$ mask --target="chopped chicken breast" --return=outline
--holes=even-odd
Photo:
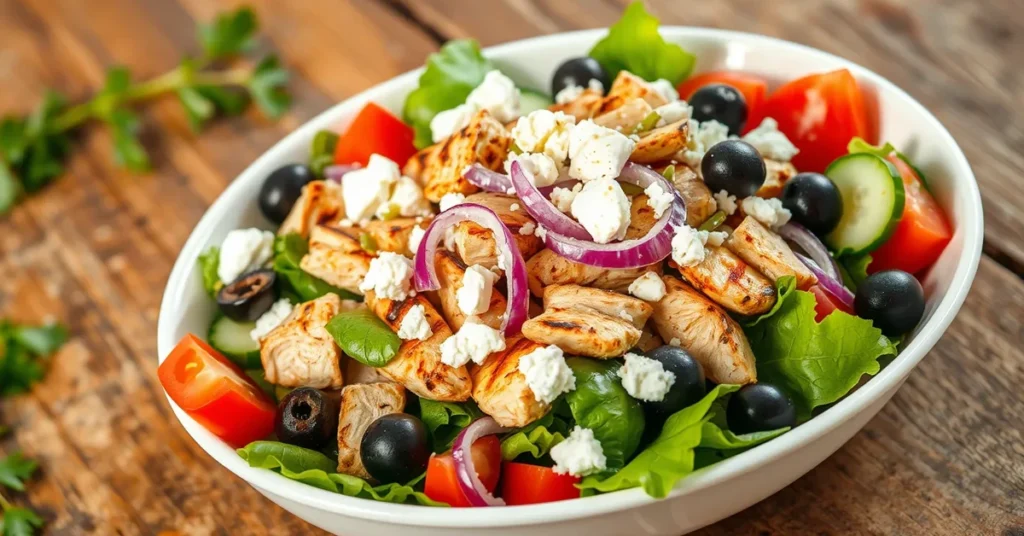
[[[338,472],[366,479],[371,478],[362,463],[360,453],[360,445],[365,431],[375,420],[389,414],[403,412],[406,402],[406,393],[402,386],[392,383],[364,383],[346,386],[341,392],[341,400],[338,431]]]
[[[483,412],[491,416],[502,426],[516,428],[524,427],[545,415],[550,408],[548,404],[538,401],[526,382],[526,377],[518,370],[520,358],[544,346],[533,342],[522,336],[507,339],[505,350],[493,353],[481,365],[472,367],[471,374],[473,381],[473,398]]]
[[[325,326],[340,311],[341,301],[337,294],[329,293],[317,299],[297,305],[289,316],[277,327],[260,340],[260,354],[267,381],[273,384],[288,387],[340,388],[343,384],[343,376],[340,366],[341,352],[331,335],[326,331]]]

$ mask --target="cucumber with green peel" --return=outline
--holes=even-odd
[[[520,115],[524,116],[534,111],[542,109],[546,109],[554,103],[552,99],[546,94],[535,90],[524,88],[520,88]]]
[[[851,154],[838,158],[824,172],[836,185],[841,193],[843,204],[843,214],[837,227],[825,237],[825,243],[839,256],[863,255],[877,249],[892,235],[902,216],[905,196],[903,182],[895,166],[883,158],[873,154],[864,152]]]
[[[260,358],[259,343],[253,340],[250,335],[251,330],[255,328],[255,322],[237,322],[225,316],[218,316],[211,325],[209,333],[208,340],[212,347],[222,353],[244,369],[250,369],[263,368]]]

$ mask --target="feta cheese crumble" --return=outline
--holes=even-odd
[[[566,104],[578,98],[585,90],[581,85],[570,84],[558,92],[555,96],[555,102],[558,104]],[[591,79],[588,83],[587,89],[591,89],[600,93],[604,91],[603,85],[598,79]]]
[[[457,132],[468,126],[473,116],[479,111],[475,106],[467,104],[462,104],[451,109],[442,111],[436,114],[431,120],[430,124],[432,141],[436,143],[441,142]]]
[[[276,328],[290,315],[293,310],[293,304],[286,298],[281,298],[274,303],[267,311],[256,320],[255,326],[250,332],[250,336],[253,341],[257,342]]]
[[[569,213],[571,209],[571,205],[577,194],[582,190],[582,183],[577,183],[572,189],[560,187],[555,187],[550,194],[550,200],[558,210],[564,213]]]
[[[425,314],[425,307],[421,304],[417,304],[410,308],[406,313],[402,320],[397,334],[401,340],[419,340],[424,341],[428,339],[432,336],[433,332]]]
[[[466,104],[474,107],[478,110],[485,110],[498,121],[502,123],[507,123],[519,117],[520,93],[514,82],[500,71],[495,69],[488,72],[479,86],[472,90],[466,100]]]
[[[607,461],[600,443],[594,436],[593,431],[577,425],[566,439],[550,449],[550,455],[555,464],[553,469],[556,474],[569,474],[574,476],[581,477],[602,471],[606,469]]]
[[[565,361],[563,352],[558,346],[550,345],[549,346],[537,349],[521,357],[518,366],[518,371],[525,377],[527,385],[533,393],[536,401],[550,404],[563,393],[569,392],[575,389],[575,376]]]
[[[479,265],[472,265],[463,273],[462,285],[456,292],[456,301],[461,311],[467,315],[481,315],[489,309],[493,290],[493,284],[499,278],[495,273]]]
[[[588,119],[576,125],[570,134],[568,151],[570,160],[569,176],[584,181],[617,178],[637,144],[630,138],[615,130],[601,126]]]
[[[520,228],[518,232],[520,235],[527,236],[534,234],[536,228],[536,224],[532,222],[527,222]]]
[[[542,153],[551,158],[559,169],[563,168],[569,153],[570,136],[576,125],[576,117],[560,112],[553,112],[546,110],[536,110],[518,120],[511,132],[514,143],[525,153]]]
[[[378,299],[404,300],[410,294],[411,286],[411,278],[413,274],[413,264],[411,260],[401,255],[390,252],[381,252],[378,257],[372,259],[366,275],[359,286],[359,290],[365,293],[373,290]]]
[[[642,300],[650,302],[658,302],[663,298],[666,292],[666,286],[664,282],[658,274],[654,272],[646,272],[630,284],[628,288],[629,293]]]
[[[681,347],[681,340],[678,338],[673,337],[669,342],[669,345],[677,347]]]
[[[398,164],[387,158],[378,154],[372,154],[369,159],[367,167],[348,172],[342,184],[342,193],[347,219],[356,221],[370,218],[374,215],[381,204],[388,202],[391,195],[392,186],[396,184],[401,176]]]
[[[439,205],[440,210],[443,212],[454,206],[465,202],[466,197],[464,194],[456,192],[445,193],[440,200]]]
[[[633,317],[629,312],[624,309],[618,312],[618,317],[628,322],[633,322]]]
[[[733,215],[736,211],[738,207],[736,196],[729,194],[726,190],[722,190],[717,193],[713,194],[718,210],[722,210],[728,215]]]
[[[510,210],[511,212],[515,212],[519,210],[521,208],[519,204],[517,203],[512,203],[514,204],[510,205]]]
[[[689,120],[692,116],[693,108],[685,101],[679,101],[677,100],[658,107],[654,111],[658,113],[660,117],[657,126],[663,126],[669,124],[675,123],[682,120]]]
[[[680,96],[673,84],[669,81],[665,79],[659,79],[651,83],[652,89],[670,103],[679,100]]]
[[[625,364],[617,370],[617,375],[621,378],[623,386],[629,395],[639,400],[653,402],[662,401],[676,380],[674,373],[665,370],[662,362],[634,353],[626,353],[624,357]]]
[[[729,138],[728,127],[719,122],[712,120],[701,123],[691,118],[688,123],[690,135],[687,141],[687,146],[683,153],[683,161],[699,175],[701,174],[700,165],[706,151],[715,145]]]
[[[471,361],[477,364],[482,364],[491,353],[506,349],[505,340],[501,332],[483,324],[467,323],[462,326],[459,332],[451,336],[441,344],[441,361],[452,367],[461,367]]]
[[[791,219],[792,215],[790,211],[783,207],[781,200],[774,198],[766,199],[754,196],[743,199],[741,206],[744,213],[752,217],[761,223],[773,229],[777,229],[785,224]]]
[[[387,203],[382,204],[377,210],[377,217],[383,219],[382,213],[386,214],[394,210],[398,216],[407,217],[431,215],[431,206],[428,200],[424,197],[422,188],[416,181],[409,177],[401,176],[394,185],[390,198]]]
[[[697,230],[687,225],[683,225],[677,229],[675,234],[671,242],[672,248],[672,258],[681,268],[684,267],[694,266],[704,261],[706,253],[704,247],[708,239],[708,232]]]
[[[505,162],[505,168],[507,173],[511,174],[511,164],[514,162],[519,162],[520,167],[525,174],[527,179],[536,187],[541,188],[549,186],[558,181],[559,177],[559,170],[553,159],[544,153],[523,153],[519,155],[515,155],[510,153],[509,157]]]
[[[603,244],[615,240],[621,240],[625,235],[630,222],[630,202],[618,182],[611,178],[588,181],[572,202],[571,209],[572,214],[577,220],[589,233],[595,242]]]
[[[218,270],[217,271],[220,281],[225,284],[231,283],[247,272],[263,267],[273,256],[274,233],[256,228],[232,230],[228,233],[220,246]]]
[[[546,240],[547,230],[542,225],[538,224],[534,232],[534,235],[542,240]]]
[[[800,150],[789,140],[785,134],[778,130],[778,123],[774,118],[766,117],[759,126],[746,134],[742,139],[754,147],[765,158],[788,163]]]
[[[425,230],[418,226],[414,226],[411,231],[408,240],[408,250],[415,255],[422,240],[425,235]]]
[[[710,231],[706,241],[706,245],[713,246],[721,246],[728,237],[727,233],[723,231]]]
[[[671,207],[675,196],[670,192],[665,191],[658,182],[653,183],[643,191],[648,196],[647,203],[654,211],[654,215],[656,219],[660,219],[665,212]]]

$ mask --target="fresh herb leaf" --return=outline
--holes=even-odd
[[[108,122],[112,129],[115,161],[118,165],[137,172],[145,171],[150,168],[150,162],[147,152],[138,139],[138,135],[141,125],[137,115],[125,108],[118,108],[110,113]]]
[[[131,77],[130,72],[126,67],[117,66],[108,70],[104,87],[100,93],[95,97],[90,106],[93,114],[97,117],[109,121],[113,113],[117,108],[120,103],[122,98],[131,85]]]
[[[19,491],[24,491],[24,481],[31,477],[38,467],[37,463],[31,460],[24,458],[21,453],[16,452],[0,460],[0,485]]]
[[[609,29],[609,33],[590,50],[589,55],[598,61],[607,72],[610,79],[614,79],[620,71],[626,70],[649,81],[665,79],[675,85],[682,81],[692,72],[697,57],[675,44],[666,43],[658,30],[659,20],[645,11],[642,1],[635,1],[627,7],[621,19]]]
[[[242,7],[235,11],[222,14],[216,17],[212,23],[199,25],[197,29],[198,39],[207,57],[214,60],[239,54],[252,48],[254,36],[258,25],[258,20],[256,15],[250,7]]]
[[[59,324],[52,323],[39,326],[16,325],[9,328],[11,341],[24,348],[36,356],[41,357],[47,356],[55,352],[67,341],[68,335],[67,329]]]
[[[21,192],[21,187],[20,183],[12,170],[5,161],[3,156],[0,154],[0,216],[6,214],[14,205],[20,196]]]
[[[17,117],[7,116],[0,123],[0,159],[4,160],[13,168],[17,167],[22,161],[28,144],[27,137],[25,131],[26,125],[23,119]]]
[[[606,457],[608,468],[613,470],[622,467],[639,446],[645,425],[645,414],[639,401],[630,396],[623,387],[617,373],[620,363],[574,357],[567,359],[567,363],[573,371],[576,379],[576,389],[566,394],[565,399],[577,424],[593,431],[595,437],[601,444]]]
[[[39,528],[43,526],[44,520],[31,510],[26,508],[18,507],[12,507],[4,509],[2,518],[0,516],[0,533],[3,536],[33,536]]]
[[[565,420],[555,414],[555,411],[550,411],[545,416],[524,428],[504,438],[501,444],[502,458],[507,461],[512,461],[521,456],[528,455],[535,459],[539,459],[547,455],[551,448],[563,441],[569,433],[569,427]]]
[[[216,296],[223,284],[220,280],[218,276],[220,248],[216,246],[211,246],[204,252],[199,255],[198,260],[204,288],[211,298]]]
[[[0,357],[0,396],[6,396],[18,394],[28,391],[32,386],[43,378],[45,374],[45,368],[42,362],[25,349],[7,340],[6,351]]]
[[[435,452],[443,452],[449,449],[459,432],[483,414],[473,402],[459,403],[434,401],[421,398],[419,402],[420,406],[420,417],[430,432]]]
[[[326,329],[346,355],[365,365],[373,367],[382,367],[389,363],[397,354],[401,341],[397,334],[371,311],[365,308],[359,308],[339,313],[326,325]]]
[[[39,190],[55,177],[63,173],[64,169],[63,161],[68,152],[70,144],[67,137],[50,131],[53,119],[65,106],[66,102],[63,96],[53,91],[47,91],[41,102],[29,116],[25,124],[24,136],[28,144],[24,163],[20,166],[22,183],[25,191],[32,193]]]
[[[465,102],[470,92],[482,82],[486,73],[494,69],[493,64],[481,54],[479,45],[476,41],[467,39],[448,41],[438,52],[430,55],[427,60],[425,70],[419,79],[418,87],[407,96],[403,108],[404,121],[414,127],[416,133],[415,144],[418,149],[432,144],[430,122],[437,113],[453,108]]]
[[[248,104],[249,100],[247,95],[244,91],[237,88],[230,88],[207,85],[193,86],[198,93],[213,103],[219,111],[229,116],[237,115],[243,112]]]
[[[186,116],[193,131],[199,131],[206,122],[214,116],[216,111],[214,103],[203,95],[200,91],[193,87],[184,87],[177,90],[177,96],[186,113]]]
[[[275,236],[273,269],[285,282],[288,290],[295,293],[298,298],[295,302],[304,302],[318,298],[328,293],[335,293],[344,299],[361,300],[360,296],[349,291],[335,287],[307,273],[300,268],[301,259],[308,251],[308,244],[302,236],[296,233]]]
[[[278,59],[271,54],[259,62],[248,83],[248,87],[253,100],[263,113],[272,118],[278,118],[287,110],[291,103],[291,98],[285,89],[289,78],[289,73],[280,64]]]

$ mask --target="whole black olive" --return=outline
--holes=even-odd
[[[793,427],[796,423],[796,413],[795,406],[791,399],[778,388],[772,385],[764,383],[759,383],[745,386],[733,394],[729,400],[726,412],[728,426],[731,431],[737,434],[744,434],[761,431],[768,431],[786,427]]]
[[[705,376],[701,365],[684,349],[676,346],[664,345],[646,353],[647,357],[661,362],[666,371],[673,373],[675,380],[666,396],[660,401],[648,401],[644,402],[645,407],[652,412],[667,416],[693,404],[702,399],[706,394]]]
[[[790,210],[793,220],[820,236],[824,236],[830,232],[839,224],[843,211],[843,207],[841,194],[837,186],[826,176],[818,173],[804,172],[796,175],[786,182],[782,190],[781,199],[784,208]]]
[[[301,387],[291,391],[281,400],[276,413],[275,431],[279,439],[283,442],[311,449],[320,449],[336,438],[339,419],[340,399],[329,395],[313,387]]]
[[[280,225],[285,219],[300,196],[304,186],[317,177],[308,166],[300,164],[289,164],[277,169],[266,178],[262,186],[259,196],[259,206],[261,211],[268,220]]]
[[[552,79],[552,95],[556,95],[562,90],[570,86],[578,86],[584,88],[588,88],[591,80],[597,80],[606,91],[610,87],[610,81],[607,73],[597,60],[586,56],[569,59],[561,64],[556,70]]]
[[[704,181],[714,194],[723,190],[742,199],[756,194],[765,181],[767,172],[765,163],[759,152],[750,144],[738,139],[730,139],[718,143],[707,150],[701,162],[701,169]]]
[[[739,134],[746,122],[748,114],[747,105],[743,96],[735,87],[725,84],[710,84],[699,89],[688,99],[688,104],[693,107],[693,119],[700,122],[714,120],[726,126],[731,134]]]
[[[909,332],[917,326],[923,316],[925,305],[925,298],[922,286],[914,276],[901,270],[886,270],[871,275],[858,286],[854,302],[855,310],[858,316],[868,319],[887,336],[898,336]]]
[[[422,474],[426,469],[431,453],[426,426],[417,417],[404,413],[396,413],[383,416],[371,423],[364,433],[360,446],[361,461],[369,474],[380,483],[406,483]]]
[[[234,281],[222,287],[216,297],[219,309],[227,317],[240,322],[251,322],[256,320],[272,307],[277,298],[275,289],[276,273],[271,270],[262,269],[244,274]]]

